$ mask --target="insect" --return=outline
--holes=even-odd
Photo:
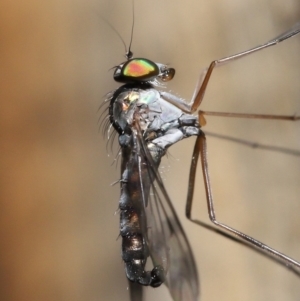
[[[197,119],[192,113],[197,110],[205,90],[209,78],[207,74],[213,70],[214,64],[203,74],[204,84],[199,81],[200,88],[191,109],[177,96],[159,89],[159,81],[166,82],[174,76],[174,69],[162,64],[157,64],[150,60],[142,58],[133,58],[128,50],[127,61],[116,67],[114,75],[115,80],[125,84],[111,94],[108,98],[110,105],[109,111],[110,121],[120,136],[119,140],[122,151],[121,175],[121,197],[120,201],[121,221],[121,235],[123,239],[123,257],[128,278],[143,285],[158,286],[165,281],[174,300],[198,300],[198,288],[197,273],[193,256],[187,241],[157,170],[161,158],[169,147],[185,137],[198,136],[192,166],[196,166],[196,158],[201,152],[207,197],[210,205],[211,219],[213,219],[212,197],[210,193],[210,182],[207,175],[207,168],[205,136],[201,129],[204,113],[200,112]],[[300,27],[296,27],[271,43],[270,46],[299,33]],[[149,254],[154,264],[153,270],[146,271],[144,266]],[[219,65],[244,56],[245,53],[238,56],[228,57],[223,60],[219,60]],[[300,264],[288,258],[282,258],[284,262],[296,267]],[[190,190],[187,209],[187,215],[189,216],[192,197],[192,190]],[[194,169],[191,170],[190,188],[194,186]],[[251,239],[240,234],[245,239],[255,244],[263,246]],[[267,118],[267,116],[259,115],[251,117],[260,118]],[[253,52],[269,46],[257,48]],[[136,69],[138,74],[133,74]]]

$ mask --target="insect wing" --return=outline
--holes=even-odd
[[[188,241],[164,186],[158,171],[146,144],[143,139],[140,131],[136,131],[138,132],[137,140],[140,147],[141,159],[141,164],[145,164],[148,168],[148,175],[152,183],[148,200],[148,204],[146,208],[148,235],[148,246],[154,266],[161,265],[165,271],[165,282],[174,301],[197,301],[199,293],[199,284],[195,261]]]

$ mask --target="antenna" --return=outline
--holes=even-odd
[[[132,22],[131,35],[129,47],[127,53],[126,51],[126,56],[127,60],[131,59],[133,55],[133,52],[131,50],[131,46],[133,37],[134,23],[135,16],[134,13],[134,0],[132,0],[132,18],[133,16]]]
[[[120,39],[124,46],[125,50],[125,56],[127,60],[130,60],[133,56],[133,52],[131,51],[131,47],[133,38],[134,24],[134,0],[132,0],[132,16],[133,18],[131,30],[130,45],[129,43],[128,51],[126,44],[124,40],[120,34],[114,26],[106,19],[102,16],[100,16],[106,23],[117,35]]]
[[[125,41],[124,40],[120,34],[111,23],[104,18],[105,17],[100,16],[107,24],[118,36],[123,44],[125,49],[126,57],[127,59],[127,53],[128,53]]]

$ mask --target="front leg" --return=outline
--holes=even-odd
[[[297,23],[293,28],[279,36],[261,45],[239,53],[220,59],[212,61],[208,68],[204,69],[201,73],[196,85],[193,96],[190,103],[186,103],[184,99],[173,95],[167,92],[160,92],[162,98],[171,103],[185,112],[191,114],[198,110],[200,106],[204,96],[211,74],[215,67],[219,67],[224,65],[228,63],[246,56],[269,47],[274,46],[281,42],[290,38],[300,33],[300,23]],[[245,117],[245,113],[243,117]]]

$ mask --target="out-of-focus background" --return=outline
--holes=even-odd
[[[118,238],[119,217],[117,213],[119,192],[118,185],[110,186],[119,176],[119,168],[112,164],[118,148],[113,151],[106,147],[106,140],[98,130],[98,108],[105,94],[119,86],[113,81],[111,68],[124,60],[124,49],[117,35],[101,16],[116,28],[125,41],[129,43],[132,20],[132,5],[130,0],[42,1],[12,1],[2,0],[0,12],[0,99],[1,167],[0,254],[1,266],[0,299],[4,301],[64,301],[129,300]],[[136,56],[145,57],[157,62],[172,64],[176,69],[176,76],[168,88],[186,99],[190,99],[200,70],[213,60],[245,50],[269,40],[288,29],[300,19],[300,0],[225,0],[219,1],[135,0],[135,24],[132,48]],[[208,136],[208,157],[213,191],[219,220],[259,239],[300,261],[300,156],[249,148]],[[192,246],[200,273],[202,301],[300,300],[300,279],[283,268],[245,248],[188,222],[184,216],[188,172],[194,140],[192,138],[171,148],[168,159],[164,162],[166,185]],[[216,70],[209,85],[202,109],[214,111],[273,114],[300,114],[300,35],[281,44]],[[204,130],[246,139],[254,142],[300,150],[300,124],[284,121],[263,121],[208,117],[208,123]],[[207,221],[207,210],[200,169],[195,198],[194,215]],[[146,300],[171,300],[165,287],[156,289],[146,288]]]

